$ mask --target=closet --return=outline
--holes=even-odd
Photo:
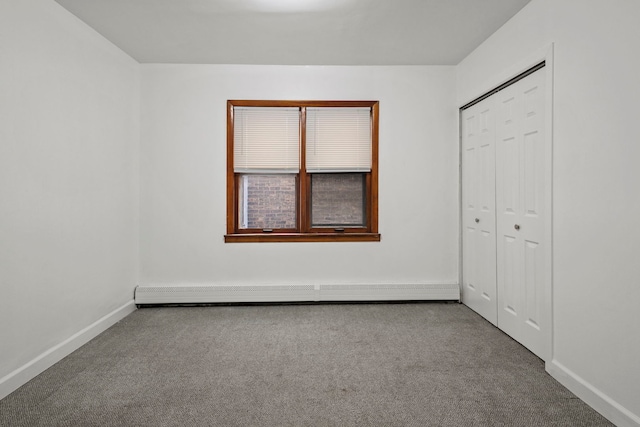
[[[541,64],[477,102],[461,108],[462,290],[462,302],[508,334],[544,360],[550,351],[550,307],[549,230],[550,152],[547,142],[546,89],[546,68]]]

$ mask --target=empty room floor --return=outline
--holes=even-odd
[[[610,426],[609,422],[548,375],[541,360],[465,306],[457,303],[411,303],[399,304],[250,305],[246,306],[157,307],[138,310],[1,401],[0,426],[175,426],[180,425],[239,426],[333,426],[338,425],[437,426]]]

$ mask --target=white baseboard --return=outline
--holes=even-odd
[[[630,411],[564,366],[553,359],[550,363],[546,363],[545,367],[547,372],[555,379],[594,409],[618,427],[640,427],[640,416],[634,414]]]
[[[439,283],[397,284],[339,284],[273,285],[199,285],[188,284],[164,285],[144,285],[136,287],[135,298],[135,304],[165,304],[198,303],[287,302],[360,301],[427,300],[460,300],[460,294],[458,283]]]
[[[355,285],[318,285],[318,301],[375,301],[412,300],[454,300],[458,301],[460,298],[460,291],[457,283],[435,283],[401,284],[377,284]]]
[[[51,348],[19,368],[0,379],[0,399],[5,397],[83,345],[137,309],[136,308],[133,300],[108,314],[75,334],[59,344]]]

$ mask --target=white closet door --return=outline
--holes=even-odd
[[[545,237],[545,176],[545,105],[544,70],[539,70],[496,94],[496,164],[497,250],[498,326],[537,355],[545,359],[548,349],[549,326],[545,321],[549,303],[545,296],[545,251],[549,250]]]
[[[462,112],[462,243],[463,249],[462,302],[477,312],[493,324],[497,325],[496,276],[496,232],[495,195],[495,126],[494,97],[490,97]]]

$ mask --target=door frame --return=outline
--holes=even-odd
[[[494,76],[480,87],[476,95],[458,105],[458,200],[459,221],[458,236],[459,247],[458,277],[459,287],[463,286],[463,250],[462,241],[463,237],[462,164],[462,109],[486,97],[507,84],[515,83],[516,78],[525,76],[537,66],[542,63],[545,76],[545,136],[544,140],[545,182],[546,187],[544,216],[546,227],[544,237],[547,243],[547,250],[545,254],[545,269],[544,274],[545,282],[544,296],[547,305],[542,316],[548,326],[548,334],[545,354],[539,356],[547,363],[551,363],[554,353],[554,323],[553,288],[553,250],[554,246],[553,237],[553,137],[554,133],[553,108],[554,45],[552,43],[537,51]],[[459,289],[461,296],[463,290]]]

